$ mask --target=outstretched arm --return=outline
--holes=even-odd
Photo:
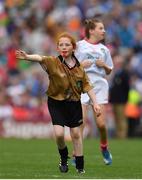
[[[101,109],[99,105],[97,104],[96,100],[96,96],[93,89],[92,88],[89,92],[88,90],[88,94],[91,99],[93,103],[93,107],[94,111],[96,114],[96,116],[100,116],[101,114]]]
[[[22,60],[32,61],[37,62],[42,62],[42,57],[40,55],[36,54],[28,55],[30,54],[28,54],[24,51],[20,50],[16,50],[16,58]]]

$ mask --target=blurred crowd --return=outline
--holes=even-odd
[[[56,37],[62,32],[66,31],[71,33],[78,40],[84,37],[83,24],[85,18],[102,17],[104,22],[106,31],[106,43],[111,52],[114,64],[114,68],[113,72],[109,78],[110,88],[110,102],[108,111],[116,105],[124,105],[119,113],[120,115],[122,110],[126,106],[124,114],[127,119],[126,121],[128,128],[125,124],[122,128],[129,129],[127,136],[134,136],[137,129],[141,130],[142,118],[141,108],[142,96],[142,0],[70,0],[0,0],[0,121],[6,118],[24,119],[28,121],[36,121],[36,119],[40,119],[44,121],[49,121],[50,117],[47,109],[45,93],[48,87],[48,79],[46,75],[39,66],[39,64],[22,61],[17,61],[15,57],[15,49],[22,49],[29,53],[35,53],[47,55],[56,54]],[[119,78],[120,72],[125,71],[128,78]],[[115,124],[120,119],[115,117],[115,111],[113,115]],[[119,133],[118,133],[117,137],[125,137]],[[135,112],[130,114],[134,109],[135,107]],[[122,129],[119,126],[117,130]],[[129,85],[126,87],[126,82]],[[111,92],[112,88],[114,92]]]

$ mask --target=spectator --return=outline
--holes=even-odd
[[[114,60],[114,65],[116,69],[113,75],[113,77],[111,81],[109,97],[109,100],[112,106],[113,111],[114,115],[115,126],[116,130],[116,137],[119,138],[126,138],[127,136],[127,121],[125,115],[125,106],[127,102],[128,98],[128,95],[130,87],[130,82],[129,63],[129,58],[128,60],[121,56],[117,55],[113,58]]]

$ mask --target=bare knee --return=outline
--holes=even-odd
[[[62,149],[62,147],[63,149],[65,145],[64,136],[63,134],[60,134],[56,135],[56,140],[58,147]]]
[[[56,134],[56,139],[57,141],[61,141],[64,140],[64,135],[62,134]]]
[[[54,128],[55,136],[58,147],[59,148],[61,149],[65,147],[64,134],[64,127],[58,125],[54,125]]]
[[[96,123],[98,128],[102,130],[105,129],[106,129],[106,127],[105,118],[102,116],[98,117],[96,117]]]
[[[75,141],[75,142],[80,140],[81,139],[81,135],[80,131],[74,131],[76,132],[72,132],[71,135],[73,141]]]
[[[98,123],[97,125],[100,130],[102,130],[106,129],[106,127],[105,123]]]

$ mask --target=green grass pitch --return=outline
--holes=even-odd
[[[58,169],[59,155],[58,157],[57,147],[54,140],[44,139],[20,140],[22,139],[4,139],[0,138],[0,179],[142,179],[142,139],[132,139],[122,140],[110,139],[109,144],[113,157],[113,165],[109,166],[104,165],[101,154],[99,148],[99,140],[95,138],[93,139],[85,139],[84,142],[85,166],[86,173],[80,176],[76,171],[74,165],[73,167],[69,161],[69,169],[68,173],[60,173]],[[67,142],[69,150],[70,155],[72,151],[72,142]]]

